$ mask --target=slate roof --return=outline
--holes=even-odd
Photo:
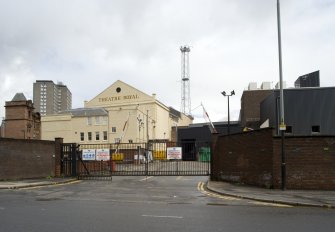
[[[78,109],[73,109],[61,112],[59,113],[61,114],[65,113],[69,113],[76,117],[93,116],[108,116],[108,112],[105,109],[101,108],[76,108]]]
[[[16,94],[12,100],[13,101],[27,101],[27,100],[23,93],[16,93]]]
[[[171,117],[172,116],[174,116],[180,118],[181,117],[181,113],[173,108],[171,107],[169,107]]]

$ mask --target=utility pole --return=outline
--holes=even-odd
[[[286,127],[284,117],[284,101],[283,82],[282,61],[282,57],[281,36],[281,32],[280,11],[280,2],[281,1],[277,0],[277,19],[278,37],[278,41],[279,61],[279,68],[280,88],[280,123],[279,127],[281,134],[281,186],[282,190],[286,190],[286,167],[285,146],[285,142],[284,144],[285,138],[285,134]]]

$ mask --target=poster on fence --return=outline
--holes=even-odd
[[[108,149],[96,149],[96,160],[101,161],[106,161],[110,160],[110,150]]]
[[[170,147],[168,148],[167,149],[167,158],[168,160],[175,159],[181,160],[182,158],[182,148],[180,147]]]
[[[95,160],[96,156],[95,149],[83,149],[82,152],[82,159],[86,161],[89,160]]]

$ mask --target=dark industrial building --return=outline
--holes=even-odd
[[[303,75],[299,77],[298,78],[295,82],[295,88],[313,87],[320,87],[320,72],[319,70],[308,74]]]
[[[287,127],[286,134],[294,136],[319,135],[335,135],[335,87],[326,87],[322,88],[306,88],[284,89],[284,111],[285,123]],[[273,90],[272,94],[266,98],[262,103],[261,101],[260,110],[261,122],[263,123],[263,127],[272,127],[278,129],[279,107],[279,90]]]
[[[197,124],[192,124],[187,127],[178,127],[178,142],[181,143],[186,141],[203,142],[211,142],[211,137],[212,133],[210,127],[208,123],[199,123]],[[228,132],[228,123],[226,122],[214,122],[213,124],[218,134],[227,134]],[[242,130],[239,122],[237,121],[231,121],[230,124],[230,132],[231,134],[238,133],[242,132]]]
[[[210,155],[212,136],[212,131],[210,125],[207,123],[199,123],[197,124],[192,124],[187,127],[178,127],[177,135],[177,139],[178,143],[182,148],[183,154],[183,160],[194,160],[205,161],[210,162]],[[214,122],[213,124],[217,133],[222,134],[228,134],[228,122]],[[230,134],[238,133],[242,132],[241,126],[240,126],[239,122],[235,121],[231,121],[229,127]]]

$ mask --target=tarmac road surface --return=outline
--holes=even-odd
[[[208,177],[191,177],[187,176],[165,177],[140,177],[113,177],[113,181],[81,181],[69,184],[21,189],[5,190],[0,190],[0,231],[134,231],[181,231],[185,232],[208,231],[299,231],[334,231],[335,225],[335,210],[331,209],[300,207],[293,207],[288,205],[265,203],[231,197],[224,196],[207,191],[204,186]]]

